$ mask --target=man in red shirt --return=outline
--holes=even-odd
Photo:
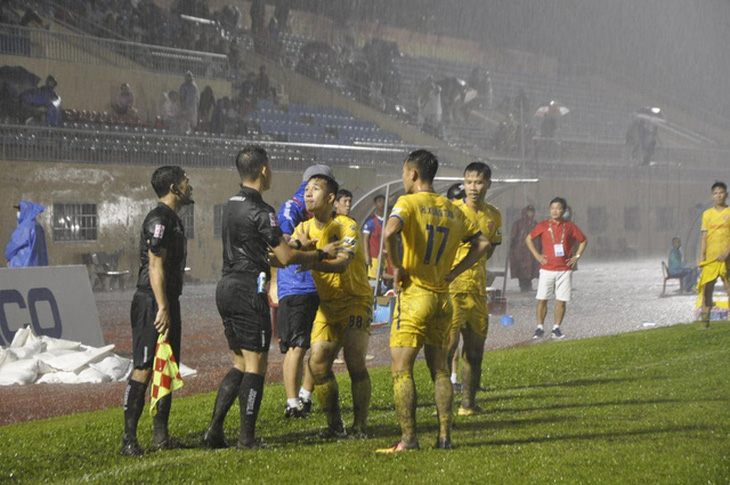
[[[541,338],[544,334],[543,324],[547,313],[547,299],[556,298],[556,304],[554,312],[554,324],[551,337],[560,339],[564,337],[560,329],[565,312],[566,302],[571,300],[572,280],[572,270],[586,248],[587,240],[585,236],[573,222],[564,221],[563,217],[567,206],[565,199],[557,197],[550,202],[550,219],[541,222],[536,225],[525,239],[528,248],[537,261],[541,264],[537,295],[537,316],[538,324],[533,338]],[[538,252],[533,242],[537,237],[541,238],[543,253]],[[573,256],[574,245],[577,240],[579,244],[577,250]]]

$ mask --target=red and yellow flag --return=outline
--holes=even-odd
[[[184,383],[179,372],[179,368],[174,356],[169,342],[164,339],[163,335],[160,335],[157,341],[154,360],[151,393],[151,401],[150,414],[154,416],[157,410],[156,405],[157,401],[173,391],[183,387]]]

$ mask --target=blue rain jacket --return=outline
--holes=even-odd
[[[6,247],[5,258],[8,262],[8,267],[48,266],[48,261],[45,232],[41,225],[36,221],[36,217],[46,209],[41,205],[32,202],[20,200],[20,213],[18,226],[11,236],[10,240]]]

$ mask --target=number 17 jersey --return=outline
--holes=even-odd
[[[390,217],[395,217],[401,220],[403,224],[401,232],[403,243],[403,266],[408,272],[413,284],[437,292],[448,292],[448,284],[443,277],[449,272],[454,262],[454,258],[460,243],[470,241],[482,234],[473,223],[465,217],[463,212],[444,196],[431,192],[419,192],[401,196],[396,203]]]

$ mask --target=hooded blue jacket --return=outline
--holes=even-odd
[[[316,293],[316,288],[310,271],[298,273],[295,271],[300,265],[291,265],[287,267],[279,269],[277,273],[277,291],[279,300],[287,296],[294,295],[304,295],[312,293]],[[297,225],[309,218],[304,205],[304,190],[307,182],[304,181],[293,197],[285,202],[280,209],[278,213],[278,219],[279,225],[285,234],[293,234]]]
[[[7,245],[5,253],[5,258],[8,262],[8,267],[48,266],[48,260],[45,237],[45,233],[42,227],[36,220],[36,216],[43,212],[46,209],[41,205],[32,202],[20,200],[20,213],[18,226],[11,236],[11,239]]]

